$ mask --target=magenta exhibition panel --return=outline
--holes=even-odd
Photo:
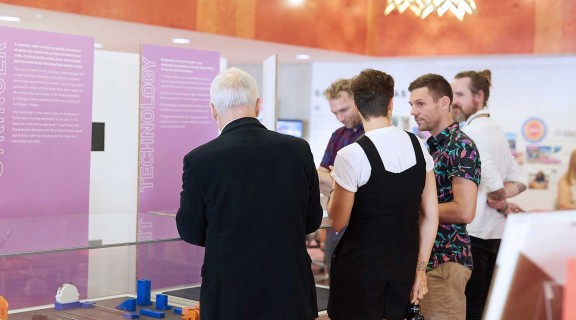
[[[178,237],[174,217],[179,204],[179,195],[181,190],[182,160],[184,155],[196,147],[216,137],[218,133],[216,122],[212,118],[209,108],[209,92],[211,81],[219,73],[220,56],[217,52],[147,45],[141,45],[139,144],[139,157],[138,241],[154,240]],[[177,243],[164,246],[155,246],[154,250],[147,250],[145,246],[139,247],[138,263],[145,261],[164,260],[168,255],[177,259],[166,263],[148,263],[146,271],[154,284],[163,287],[181,285],[184,278],[191,277],[199,281],[199,270],[203,257],[203,248]],[[197,272],[190,272],[190,263],[198,265]],[[137,269],[139,274],[144,271],[141,267]],[[163,275],[156,280],[155,274]],[[192,278],[184,282],[194,282]]]
[[[93,38],[7,28],[0,28],[0,142],[0,219],[0,234],[7,238],[0,252],[17,252],[87,245],[88,224],[93,63]]]
[[[0,30],[0,195],[0,250],[2,254],[85,246],[88,242],[89,185],[90,171],[93,62],[94,55],[93,38],[6,28]],[[59,286],[62,278],[74,278],[80,291],[86,293],[88,273],[88,257],[83,254],[66,252],[47,259],[37,256],[26,259],[19,257],[3,259],[0,268],[0,273],[15,275],[8,279],[3,276],[1,284],[4,296],[10,298],[13,307],[47,303],[45,292]],[[19,275],[34,275],[21,283]],[[69,267],[65,269],[60,268],[65,262]]]

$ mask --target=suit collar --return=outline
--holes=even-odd
[[[223,129],[221,133],[221,135],[222,135],[240,128],[245,126],[258,127],[266,129],[266,127],[261,124],[256,118],[250,117],[244,117],[235,120],[227,124]]]

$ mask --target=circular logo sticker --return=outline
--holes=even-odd
[[[530,118],[523,123],[523,128],[522,132],[525,139],[531,142],[538,142],[544,139],[546,132],[546,126],[543,120],[539,118],[533,117],[535,118]]]

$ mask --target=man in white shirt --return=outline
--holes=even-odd
[[[474,219],[467,229],[471,239],[474,268],[466,287],[467,309],[467,320],[482,319],[483,312],[507,215],[524,211],[517,205],[506,200],[524,191],[526,187],[524,175],[512,155],[507,139],[498,124],[491,118],[486,104],[490,93],[491,73],[488,69],[480,72],[472,71],[464,71],[457,74],[451,85],[454,96],[452,107],[452,113],[455,121],[463,121],[462,130],[475,142],[479,152],[482,165],[481,180]]]

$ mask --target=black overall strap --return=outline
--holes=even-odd
[[[383,163],[375,145],[367,136],[364,136],[356,142],[361,146],[365,153],[373,170],[384,170],[385,172],[385,167]]]
[[[411,133],[406,131],[406,132],[409,136],[411,140],[414,150],[416,156],[417,164],[421,164],[425,165],[425,162],[424,157],[420,143],[415,135]]]

